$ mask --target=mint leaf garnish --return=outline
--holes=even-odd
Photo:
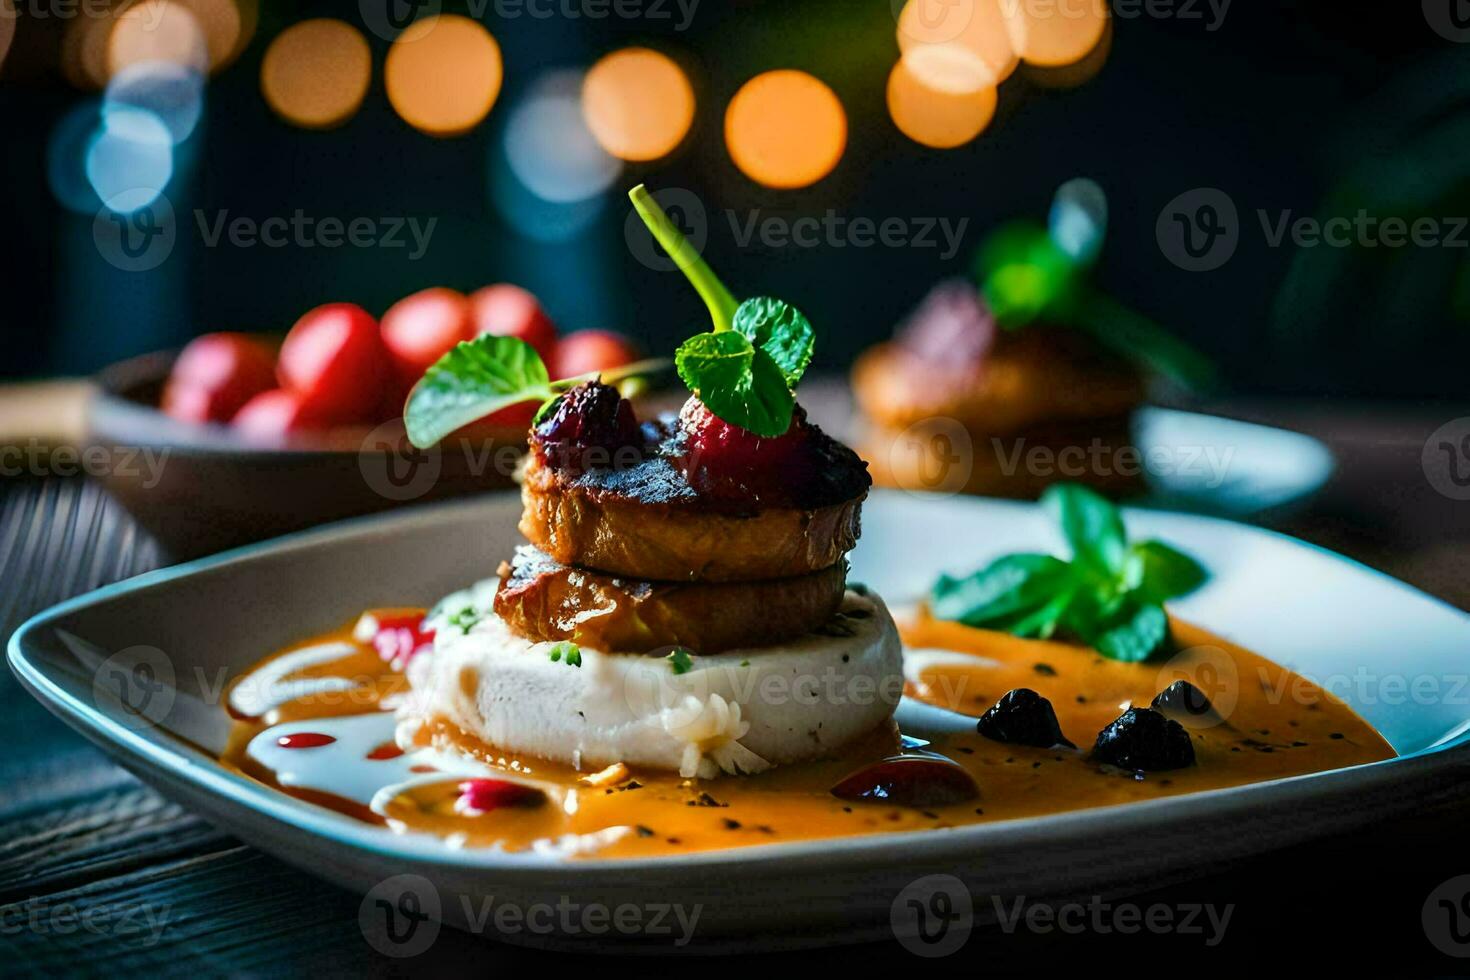
[[[1129,544],[1121,515],[1113,504],[1079,485],[1063,484],[1052,487],[1042,499],[1059,523],[1072,554],[1070,562],[1045,554],[1018,553],[999,558],[963,579],[943,575],[932,588],[928,606],[934,617],[1026,637],[1047,638],[1059,633],[1092,646],[1108,658],[1132,662],[1146,659],[1162,647],[1168,637],[1168,619],[1162,602],[1193,591],[1206,581],[1209,573],[1192,558],[1162,542],[1151,540]]]
[[[681,647],[677,647],[665,658],[674,674],[681,675],[689,672],[692,668],[692,658],[689,651]]]
[[[773,438],[783,435],[790,427],[795,401],[779,366],[765,350],[756,347],[740,332],[701,333],[686,340],[677,351],[675,359],[677,371],[686,384],[716,416],[760,436]]]
[[[767,353],[780,369],[789,387],[795,388],[811,360],[814,347],[814,332],[807,318],[793,306],[777,299],[766,297],[758,297],[743,301],[736,311],[733,320],[733,329],[747,338],[753,346]]]
[[[721,420],[763,437],[777,438],[787,432],[795,405],[793,391],[811,360],[815,332],[798,309],[776,298],[759,297],[737,304],[733,297],[642,184],[628,192],[636,211],[706,304],[714,330],[692,337],[679,348],[675,358],[679,375],[694,394]]]
[[[481,617],[478,611],[471,606],[466,606],[447,618],[447,623],[452,626],[460,628],[464,634],[468,634],[473,626],[477,624]]]
[[[543,401],[554,396],[545,364],[531,346],[518,338],[484,335],[472,341],[460,342],[428,369],[409,395],[404,416],[409,441],[418,448],[429,448],[459,428],[502,409],[528,401]]]

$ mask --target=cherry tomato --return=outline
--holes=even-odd
[[[298,320],[282,343],[276,374],[282,386],[300,395],[303,405],[315,416],[331,424],[375,420],[384,399],[383,386],[391,380],[391,366],[375,320],[359,306],[349,303],[330,303],[311,310]]]
[[[500,283],[481,288],[470,296],[475,335],[491,335],[516,337],[529,343],[549,366],[557,343],[555,327],[534,295],[521,287],[510,284]]]
[[[274,441],[291,434],[325,427],[325,421],[315,413],[301,393],[285,389],[273,389],[257,395],[248,401],[233,418],[232,425],[248,437],[262,441]]]
[[[253,396],[275,386],[275,354],[270,346],[245,334],[222,332],[203,335],[186,345],[173,365],[160,408],[172,417],[191,422],[227,422]]]
[[[599,330],[582,330],[560,339],[551,368],[553,379],[569,378],[593,372],[610,370],[639,360],[642,354],[630,339],[615,332]]]
[[[407,393],[429,367],[459,342],[472,339],[475,335],[469,299],[449,288],[436,287],[423,290],[401,299],[386,311],[381,320],[382,339],[392,362],[396,381],[403,394]]]

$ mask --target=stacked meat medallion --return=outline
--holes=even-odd
[[[865,466],[853,452],[808,422],[799,405],[787,434],[766,440],[722,421],[692,397],[679,415],[641,424],[615,388],[591,381],[568,392],[534,429],[524,481],[521,531],[530,542],[501,565],[499,580],[445,600],[431,616],[437,629],[435,651],[411,664],[412,693],[401,712],[400,741],[422,744],[440,732],[465,731],[509,756],[533,755],[587,769],[622,763],[700,776],[745,773],[828,755],[889,721],[902,689],[900,646],[891,618],[879,597],[846,583],[846,556],[860,534],[860,509],[870,485]]]

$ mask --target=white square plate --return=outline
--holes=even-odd
[[[1052,897],[1128,891],[1201,872],[1233,858],[1360,826],[1455,795],[1470,761],[1470,616],[1358,564],[1283,536],[1215,519],[1137,510],[1125,513],[1131,535],[1164,539],[1202,558],[1214,574],[1207,586],[1173,607],[1179,615],[1325,684],[1384,734],[1400,757],[1362,766],[1141,803],[945,830],[778,844],[654,859],[557,861],[536,855],[450,850],[435,841],[403,837],[292,798],[219,767],[211,753],[221,747],[227,725],[215,702],[222,683],[286,642],[337,626],[367,607],[430,603],[491,571],[517,542],[518,496],[503,494],[338,524],[145,575],[64,603],[29,620],[9,642],[9,661],[25,686],[49,708],[143,779],[254,845],[363,893],[392,875],[416,874],[431,882],[444,920],[465,927],[465,912],[486,896],[524,906],[569,895],[583,903],[672,902],[704,906],[697,930],[701,942],[760,936],[762,946],[850,940],[886,935],[895,895],[919,876],[944,872],[960,877],[974,895]],[[1035,505],[877,491],[865,507],[863,540],[853,557],[853,575],[898,605],[919,597],[940,571],[967,571],[1004,552],[1059,546],[1050,523]],[[149,692],[140,716],[117,698],[119,682]],[[520,934],[510,940],[561,945],[577,937]],[[154,666],[137,674],[140,653]]]

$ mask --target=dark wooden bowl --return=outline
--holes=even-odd
[[[95,461],[88,468],[175,561],[191,558],[330,521],[415,504],[512,487],[514,470],[525,447],[524,428],[485,427],[472,438],[448,440],[437,450],[417,451],[405,443],[400,419],[374,428],[342,429],[268,445],[250,441],[226,426],[192,424],[172,419],[157,409],[161,390],[177,351],[142,355],[102,370],[87,411],[87,450]]]

